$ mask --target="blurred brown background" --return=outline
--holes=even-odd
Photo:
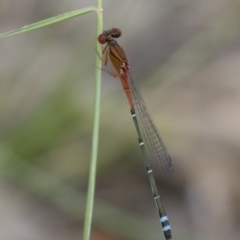
[[[159,190],[173,230],[173,239],[189,239],[208,240],[239,239],[240,214],[240,110],[240,2],[236,0],[202,0],[165,0],[115,1],[105,0],[104,5],[104,29],[119,27],[124,35],[117,41],[127,50],[130,61],[132,75],[140,89],[151,114],[174,161],[175,173],[172,177],[165,176],[160,170],[158,163],[152,162]],[[92,13],[30,32],[0,40],[0,179],[0,239],[8,240],[23,239],[44,240],[82,239],[82,235],[92,135],[95,65],[96,14]],[[101,127],[95,204],[91,240],[109,239],[120,240],[163,239],[157,213],[127,102],[118,79],[103,72],[101,104]],[[0,0],[0,33],[6,32],[66,12],[94,5],[96,1],[18,0]]]

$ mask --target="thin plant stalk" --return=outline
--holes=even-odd
[[[96,49],[100,56],[100,58],[97,53],[96,56],[96,77],[95,88],[94,115],[93,130],[92,147],[90,163],[89,176],[88,188],[86,208],[85,214],[85,218],[83,234],[83,240],[88,240],[90,239],[90,235],[92,219],[93,210],[94,196],[95,189],[96,173],[97,161],[98,145],[99,133],[100,111],[100,102],[101,80],[101,49],[100,44],[99,44],[96,39]],[[97,23],[97,37],[102,31],[102,0],[98,0]]]
[[[93,131],[92,146],[90,163],[89,178],[89,183],[88,188],[86,209],[83,236],[83,240],[89,240],[90,236],[91,224],[92,220],[93,208],[94,197],[95,185],[96,173],[97,159],[98,147],[99,131],[100,109],[100,101],[101,79],[101,49],[100,44],[96,41],[96,49],[99,54],[96,54],[96,78],[95,89],[94,114]],[[37,29],[43,27],[78,16],[84,14],[94,11],[98,12],[97,13],[97,36],[103,31],[102,24],[102,0],[98,0],[98,7],[90,7],[70,12],[53,17],[34,23],[24,27],[7,32],[0,34],[0,38],[6,37]]]

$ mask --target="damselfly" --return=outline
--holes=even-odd
[[[151,186],[153,195],[159,214],[163,232],[166,240],[171,240],[171,228],[167,216],[160,198],[154,178],[153,173],[148,157],[147,150],[161,163],[162,168],[165,173],[171,174],[173,171],[173,167],[171,158],[168,153],[166,148],[154,123],[149,113],[141,95],[138,89],[133,81],[129,70],[130,68],[128,59],[124,50],[117,42],[115,39],[121,36],[121,30],[117,28],[113,28],[104,32],[98,36],[98,40],[100,44],[107,44],[101,53],[105,54],[105,58],[104,65],[106,65],[109,59],[117,73],[112,75],[119,76],[124,90],[127,97],[130,108],[131,113],[137,133],[140,147],[143,154],[144,160]]]

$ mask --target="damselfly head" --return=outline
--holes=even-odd
[[[100,44],[104,44],[109,41],[113,39],[111,38],[117,38],[121,36],[122,34],[121,30],[118,28],[112,28],[112,29],[104,31],[103,33],[98,36],[98,41]]]

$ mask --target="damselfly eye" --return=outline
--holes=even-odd
[[[100,34],[98,37],[98,42],[101,44],[105,44],[106,42],[106,38],[104,34]]]
[[[110,35],[114,38],[117,38],[121,36],[122,34],[121,30],[118,28],[113,28],[112,30],[112,34]]]

